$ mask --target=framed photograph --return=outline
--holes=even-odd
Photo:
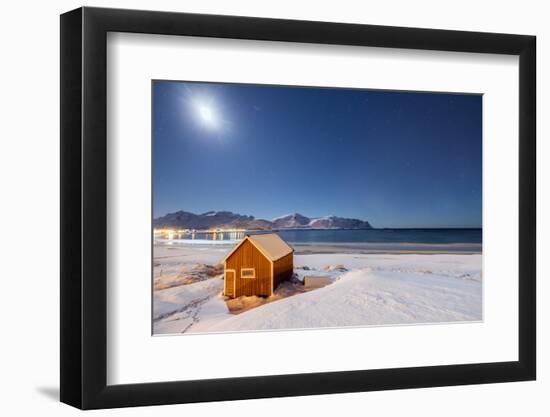
[[[536,375],[535,37],[529,36],[242,17],[92,8],[81,8],[61,15],[61,402],[87,409],[533,380]]]

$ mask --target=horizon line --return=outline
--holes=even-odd
[[[280,218],[293,215],[300,215],[312,219],[316,219],[326,217],[338,217],[348,219],[360,220],[369,223],[373,229],[483,229],[482,225],[399,225],[373,226],[370,220],[366,220],[354,217],[343,217],[336,215],[310,216],[297,212],[289,213],[270,218],[259,217],[249,214],[243,214],[228,210],[209,210],[198,213],[181,209],[168,212],[164,214],[156,216],[152,215],[152,219],[156,220],[167,215],[180,212],[184,212],[196,215],[204,215],[208,213],[218,213],[222,212],[236,214],[242,216],[250,216],[257,220],[262,220],[271,221]]]

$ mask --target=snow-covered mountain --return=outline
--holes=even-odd
[[[295,214],[290,214],[272,219],[273,228],[281,229],[282,228],[297,228],[308,227],[311,219],[298,213],[293,213]]]
[[[255,230],[271,229],[271,222],[260,219],[256,219],[252,216],[242,215],[227,211],[211,211],[201,214],[197,214],[181,210],[174,213],[170,213],[164,216],[154,219],[154,227],[159,228],[165,227],[187,229],[207,230],[213,228],[222,228],[227,229],[231,228]]]
[[[335,229],[333,228],[342,229],[368,229],[372,228],[369,222],[357,219],[349,218],[343,218],[335,216],[325,216],[327,217],[313,218],[309,223],[309,227],[316,229]]]
[[[229,211],[211,211],[200,214],[197,214],[181,210],[177,212],[165,215],[154,220],[154,227],[159,228],[166,227],[175,228],[205,230],[213,228],[234,228],[252,230],[309,229],[368,229],[372,228],[368,221],[356,219],[333,216],[310,218],[298,213],[290,214],[272,219],[271,221],[262,219],[257,219],[253,216],[237,214]]]
[[[299,213],[295,213],[272,219],[273,229],[298,228],[325,229],[368,229],[372,228],[369,222],[357,219],[337,217],[338,216],[329,216],[313,218],[309,218]]]

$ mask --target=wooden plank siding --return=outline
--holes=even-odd
[[[274,262],[274,269],[273,284],[275,290],[282,281],[287,280],[291,278],[293,273],[293,254],[292,252]]]
[[[235,292],[234,297],[255,295],[262,296],[270,296],[272,292],[271,285],[271,263],[250,241],[246,240],[242,244],[237,250],[226,259],[226,269],[233,269],[236,271],[235,282]],[[255,278],[241,278],[241,268],[255,268]]]

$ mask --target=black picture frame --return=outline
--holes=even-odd
[[[534,380],[536,374],[536,39],[532,36],[288,20],[83,7],[61,15],[61,310],[61,401],[79,408],[89,409],[337,393]],[[519,308],[519,361],[301,374],[120,385],[107,386],[107,258],[107,180],[106,41],[108,32],[122,32],[345,45],[517,55],[519,59]]]

